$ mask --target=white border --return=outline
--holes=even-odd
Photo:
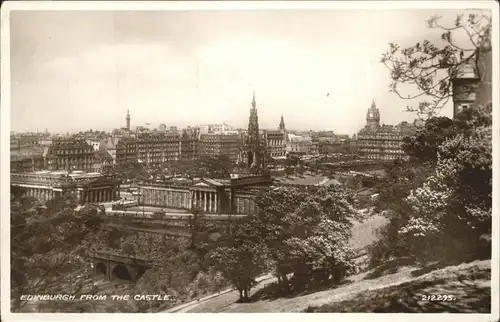
[[[100,1],[96,2],[74,1],[6,1],[1,8],[1,70],[0,147],[2,148],[0,173],[1,183],[0,195],[1,219],[1,305],[2,319],[21,321],[65,321],[69,319],[80,320],[94,319],[99,320],[122,321],[137,318],[142,320],[157,319],[176,321],[188,319],[206,319],[252,321],[259,319],[272,319],[277,322],[304,319],[322,321],[343,320],[354,321],[363,321],[367,319],[374,321],[400,320],[405,321],[419,321],[423,319],[427,321],[497,321],[499,317],[499,209],[500,195],[499,184],[500,174],[499,117],[500,111],[498,107],[500,90],[498,81],[499,69],[499,4],[495,1],[343,1],[312,2],[298,1],[289,2],[273,1],[257,2],[247,1],[236,2],[222,1],[179,1],[163,2],[141,1]],[[112,11],[116,10],[137,11],[160,10],[244,10],[255,9],[259,10],[280,9],[374,9],[382,10],[409,9],[467,9],[470,8],[492,9],[493,21],[492,43],[494,56],[493,61],[493,104],[494,108],[493,127],[493,223],[492,246],[493,250],[492,263],[492,310],[491,314],[368,314],[342,314],[338,313],[326,314],[260,314],[171,314],[167,317],[163,314],[44,314],[10,314],[10,265],[10,182],[9,140],[10,130],[10,29],[9,12],[15,10],[42,10],[46,11],[61,10],[87,10]]]

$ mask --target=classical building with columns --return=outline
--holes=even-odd
[[[120,181],[113,176],[96,173],[90,173],[76,172],[70,173],[63,171],[54,172],[48,171],[40,171],[28,173],[11,173],[11,187],[17,187],[24,190],[24,195],[34,197],[42,201],[46,201],[61,196],[72,195],[76,197],[78,204],[96,203],[113,201],[119,199],[119,187]]]
[[[257,208],[254,202],[254,198],[260,190],[269,187],[272,183],[272,178],[269,176],[247,176],[245,177],[233,178],[229,180],[218,180],[202,178],[188,183],[181,184],[172,182],[164,184],[146,183],[139,186],[143,198],[140,202],[148,206],[152,206],[185,209],[190,210],[196,208],[200,209],[204,214],[252,214],[256,212]]]

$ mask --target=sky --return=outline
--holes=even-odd
[[[283,114],[287,129],[304,130],[331,130],[343,134],[354,134],[364,126],[367,110],[374,100],[381,113],[381,124],[391,124],[415,120],[415,114],[405,112],[405,105],[417,103],[402,100],[388,90],[390,82],[389,72],[379,61],[391,41],[406,47],[424,39],[439,40],[439,33],[426,27],[426,19],[435,14],[450,17],[456,17],[456,11],[448,10],[321,10],[176,11],[16,11],[11,13],[11,131],[31,131],[70,132],[84,130],[109,130],[125,126],[125,114],[130,110],[132,127],[150,123],[153,129],[161,123],[177,127],[225,122],[235,127],[247,128],[253,90],[255,91],[260,128],[276,129]],[[450,104],[442,111],[442,115],[451,116],[452,110]]]

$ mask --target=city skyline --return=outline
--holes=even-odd
[[[456,14],[456,10],[289,10],[257,11],[208,11],[120,12],[17,11],[11,15],[11,76],[12,82],[11,129],[17,132],[49,129],[53,132],[76,132],[87,129],[108,130],[125,126],[125,111],[130,110],[133,127],[150,123],[153,128],[161,123],[181,127],[200,124],[226,123],[237,128],[246,128],[254,89],[261,128],[277,129],[282,114],[288,128],[299,130],[328,130],[352,135],[364,126],[366,111],[374,100],[381,113],[381,123],[394,124],[415,119],[415,114],[405,112],[405,105],[417,103],[402,100],[388,91],[389,73],[379,60],[391,41],[405,45],[427,38],[435,40],[440,33],[425,28],[425,20],[436,13],[450,18]],[[451,103],[442,111],[442,115],[451,116]],[[399,20],[402,28],[391,28]]]

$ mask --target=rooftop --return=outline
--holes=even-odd
[[[52,171],[44,170],[42,171],[38,171],[26,173],[26,175],[30,175],[43,177],[47,177],[58,178],[62,176],[68,176],[72,178],[78,179],[79,178],[94,178],[102,176],[102,175],[103,174],[94,172],[92,173],[88,173],[81,171],[75,171],[71,172],[65,171]]]
[[[321,186],[328,186],[334,184],[339,184],[341,183],[334,179],[330,179],[322,176],[311,176],[297,177],[293,176],[295,177],[287,177],[289,178],[283,177],[277,178],[274,180],[278,183],[292,185],[300,185]]]

